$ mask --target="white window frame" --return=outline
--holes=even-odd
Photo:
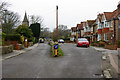
[[[98,34],[98,41],[102,40],[101,39],[101,34]]]
[[[107,38],[107,34],[105,32],[104,34],[104,40],[109,40]]]
[[[111,27],[113,27],[113,21],[111,21]]]
[[[106,22],[106,27],[109,27],[109,22]]]

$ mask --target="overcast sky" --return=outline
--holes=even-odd
[[[18,13],[21,17],[21,21],[22,21],[26,10],[28,16],[29,15],[39,15],[43,17],[44,19],[44,25],[45,25],[49,28],[50,28],[51,32],[56,26],[56,5],[58,5],[59,13],[59,24],[67,25],[69,29],[72,27],[77,26],[75,25],[81,22],[81,21],[92,20],[96,19],[98,13],[106,12],[110,12],[114,11],[117,7],[119,0],[2,0],[7,2],[11,4],[13,4],[8,8],[11,10]]]

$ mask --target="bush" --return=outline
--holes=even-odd
[[[117,43],[119,48],[120,48],[120,39]]]
[[[21,38],[20,34],[7,34],[5,37],[5,41],[17,41],[21,42]]]
[[[2,32],[2,39],[4,40],[6,36],[6,34]]]
[[[101,41],[94,41],[94,43],[99,43]]]
[[[19,27],[15,29],[17,30],[15,30],[17,34],[19,34],[25,36],[26,38],[30,38],[34,36],[33,35],[31,28],[30,30],[29,27],[25,25],[19,25],[21,26],[17,26]]]
[[[36,38],[34,36],[32,40],[33,40],[33,43],[36,43]]]

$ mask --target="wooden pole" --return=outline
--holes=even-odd
[[[56,6],[56,28],[58,32],[58,6]]]
[[[56,40],[58,40],[58,6],[56,6]]]

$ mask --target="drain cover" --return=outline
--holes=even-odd
[[[99,78],[103,78],[103,75],[101,74],[94,74],[94,77]]]

